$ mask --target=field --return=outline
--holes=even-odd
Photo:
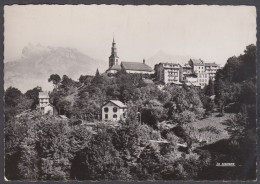
[[[221,140],[230,138],[228,132],[225,130],[226,126],[222,124],[228,119],[232,117],[235,114],[230,114],[226,113],[223,117],[217,117],[218,113],[213,113],[213,114],[206,118],[201,120],[196,120],[196,121],[192,123],[186,124],[184,128],[189,135],[193,140],[196,140],[194,145],[192,146],[199,146],[207,144],[211,144]]]

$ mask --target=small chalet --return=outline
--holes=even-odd
[[[39,92],[39,107],[42,114],[48,114],[53,115],[53,107],[49,102],[49,95],[47,91],[43,91],[45,92]]]
[[[117,121],[121,119],[119,118],[125,118],[126,110],[127,110],[127,106],[120,101],[118,100],[109,100],[109,101],[105,103],[102,107],[102,120],[109,121]]]

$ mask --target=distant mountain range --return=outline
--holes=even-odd
[[[104,72],[107,67],[107,62],[101,60],[97,60],[90,57],[82,53],[77,50],[72,48],[52,47],[44,47],[40,45],[36,45],[36,46],[29,44],[22,51],[22,57],[17,60],[5,63],[4,73],[5,89],[11,86],[15,87],[24,92],[37,86],[41,86],[44,90],[48,90],[52,89],[52,85],[48,81],[49,76],[52,74],[58,74],[61,76],[66,75],[72,79],[76,80],[82,75],[94,75],[98,67],[100,72]]]
[[[5,63],[4,73],[5,89],[11,86],[15,87],[24,92],[37,86],[41,86],[45,90],[52,90],[52,84],[48,82],[48,79],[51,74],[58,74],[61,76],[66,75],[72,79],[76,80],[82,75],[95,75],[97,67],[101,73],[107,69],[108,65],[108,61],[97,60],[86,55],[73,48],[53,47],[44,47],[40,45],[36,45],[28,44],[22,51],[22,57],[14,61],[10,61]],[[158,53],[151,57],[146,60],[146,63],[153,68],[156,63],[162,62],[166,62],[183,63],[188,61],[191,57],[181,56],[175,56],[159,51]]]

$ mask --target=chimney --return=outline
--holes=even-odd
[[[143,64],[145,64],[145,59],[143,59]]]

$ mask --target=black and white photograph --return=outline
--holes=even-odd
[[[4,5],[4,149],[4,181],[57,181],[61,182],[72,181],[257,181],[256,126],[257,109],[256,104],[256,72],[257,12],[255,6],[197,5],[52,5]]]

